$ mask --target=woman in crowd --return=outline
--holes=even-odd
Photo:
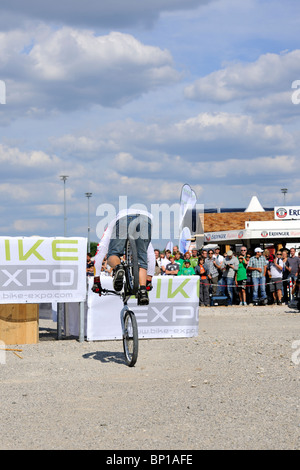
[[[200,256],[198,260],[198,264],[195,268],[195,272],[200,278],[199,300],[199,305],[202,306],[206,306],[206,307],[210,306],[210,302],[209,291],[210,283],[208,278],[208,274],[207,270],[205,266],[205,258],[201,256]]]

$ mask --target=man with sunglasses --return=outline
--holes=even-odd
[[[247,254],[247,248],[246,246],[242,246],[240,250],[241,254],[245,258]]]
[[[217,292],[217,289],[219,277],[219,273],[218,268],[221,268],[220,267],[216,262],[215,258],[213,257],[214,253],[214,252],[211,248],[208,252],[208,257],[205,262],[205,266],[206,268],[208,273],[208,277],[210,281],[211,286],[212,296],[215,296]]]

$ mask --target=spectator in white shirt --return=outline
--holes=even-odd
[[[281,306],[282,302],[282,291],[283,285],[282,281],[283,277],[283,267],[282,254],[279,250],[276,255],[276,258],[272,255],[269,257],[268,272],[270,280],[270,291],[273,295],[274,302]]]

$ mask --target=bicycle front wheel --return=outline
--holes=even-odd
[[[136,245],[134,239],[129,238],[126,240],[125,253],[125,264],[127,265],[127,269],[125,270],[126,278],[126,282],[127,292],[131,295],[136,295],[138,291],[139,285],[139,273],[138,258]]]
[[[138,353],[138,330],[136,318],[133,312],[129,310],[125,311],[124,320],[123,343],[125,358],[126,362],[129,367],[133,367],[137,361]]]

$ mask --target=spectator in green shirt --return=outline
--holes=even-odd
[[[240,305],[247,305],[246,300],[246,295],[247,275],[247,264],[242,254],[238,258],[239,262],[238,269],[236,273],[236,284],[238,287],[239,294],[240,300]]]
[[[195,268],[198,264],[198,250],[196,249],[192,249],[192,253],[190,258],[191,266],[191,267]]]
[[[190,260],[185,260],[183,265],[181,269],[181,275],[188,275],[186,276],[194,275],[195,273],[195,271],[193,267],[191,267],[191,263]]]
[[[174,256],[175,258],[175,262],[179,264],[180,264],[180,269],[178,273],[178,275],[179,275],[183,274],[181,273],[184,261],[181,257],[181,253],[178,251],[177,251]]]

